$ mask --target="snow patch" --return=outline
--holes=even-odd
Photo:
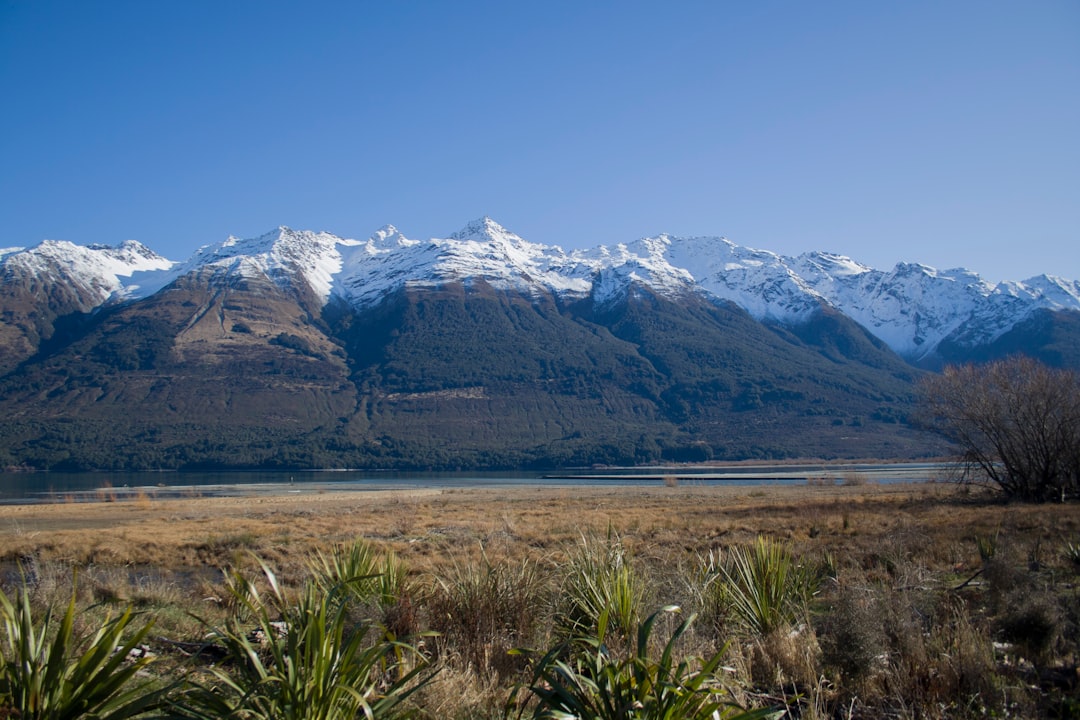
[[[115,247],[79,245],[50,239],[31,249],[0,249],[0,263],[60,280],[66,277],[94,291],[103,303],[111,298],[145,297],[180,275],[206,269],[248,277],[263,276],[284,287],[304,282],[324,304],[336,297],[358,308],[374,305],[402,287],[432,287],[451,282],[478,283],[535,297],[546,294],[611,303],[641,285],[662,296],[675,297],[692,291],[716,302],[732,301],[760,320],[790,323],[804,322],[826,305],[847,315],[898,352],[914,360],[929,357],[945,338],[972,344],[991,341],[1039,308],[1080,310],[1080,282],[1047,275],[992,285],[965,268],[941,270],[915,263],[901,263],[886,271],[865,266],[846,256],[818,251],[791,257],[738,245],[720,236],[679,237],[663,234],[622,244],[567,252],[558,246],[530,242],[485,216],[445,238],[410,239],[391,224],[378,229],[365,241],[345,239],[324,232],[296,231],[283,226],[255,238],[228,237],[220,243],[203,246],[182,264],[165,259],[133,240]]]

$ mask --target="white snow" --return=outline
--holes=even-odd
[[[0,264],[91,287],[103,303],[112,298],[144,297],[187,272],[206,269],[249,277],[266,277],[283,287],[305,283],[324,304],[335,296],[359,308],[373,305],[401,287],[432,287],[450,282],[483,283],[535,297],[545,294],[591,299],[602,304],[623,297],[637,284],[666,297],[695,292],[717,302],[732,301],[756,318],[785,323],[802,323],[826,304],[849,316],[899,353],[916,360],[932,354],[941,341],[949,337],[970,343],[991,341],[1037,309],[1080,309],[1080,282],[1048,275],[993,285],[965,269],[938,270],[924,265],[901,263],[887,271],[871,268],[843,255],[815,251],[794,258],[738,245],[723,237],[682,237],[659,235],[621,244],[567,252],[560,247],[529,242],[485,216],[446,238],[411,239],[389,224],[364,241],[341,238],[325,232],[296,231],[283,226],[253,239],[230,237],[215,245],[204,246],[183,263],[168,261],[133,240],[116,247],[84,246],[49,239],[30,249],[0,249]]]
[[[116,247],[99,245],[81,246],[64,240],[44,240],[35,247],[2,256],[3,265],[22,269],[39,277],[47,277],[59,281],[67,279],[93,294],[103,303],[114,296],[132,296],[142,286],[155,284],[149,279],[154,275],[167,272],[175,263],[154,253],[137,241],[127,241]]]

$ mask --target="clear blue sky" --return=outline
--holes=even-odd
[[[444,236],[487,214],[529,240],[573,248],[626,241],[660,233],[725,235],[739,244],[791,254],[822,248],[886,269],[902,259],[944,268],[964,265],[993,280],[1020,279],[1043,272],[1080,279],[1080,2],[1071,0],[588,2],[499,2],[156,0],[0,0],[0,246],[32,245],[45,238],[113,244],[134,237],[175,260],[230,234],[251,237],[281,224],[362,239],[389,222],[413,238]]]

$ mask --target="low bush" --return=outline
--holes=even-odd
[[[430,627],[440,635],[436,641],[442,655],[452,652],[457,653],[466,665],[481,673],[491,670],[500,675],[511,675],[520,670],[520,662],[508,654],[513,647],[534,641],[534,635],[549,604],[549,598],[546,577],[536,564],[526,560],[518,562],[490,560],[485,552],[479,562],[454,564],[449,572],[435,580],[427,598]]]
[[[367,625],[354,626],[350,620],[347,588],[341,585],[328,589],[310,581],[301,588],[296,603],[291,602],[271,571],[263,565],[268,594],[242,576],[234,573],[229,588],[240,611],[211,632],[212,642],[222,647],[229,662],[209,669],[211,681],[195,685],[175,701],[173,709],[184,716],[204,720],[227,717],[274,720],[350,720],[362,715],[368,718],[392,718],[408,716],[404,701],[429,679],[426,664],[412,646],[392,641],[367,642]]]
[[[61,616],[57,616],[50,606],[39,618],[32,610],[29,589],[24,585],[12,600],[0,590],[0,612],[4,633],[0,641],[0,716],[40,720],[86,717],[120,720],[154,710],[162,706],[164,693],[143,671],[153,658],[144,652],[135,653],[152,626],[150,622],[129,633],[135,616],[130,607],[118,616],[107,618],[93,635],[80,638],[75,631],[75,593]]]
[[[527,717],[537,720],[583,718],[594,720],[720,720],[751,720],[777,717],[784,712],[767,709],[749,712],[735,706],[719,675],[723,652],[704,660],[689,658],[676,661],[676,645],[694,620],[693,615],[678,626],[661,651],[659,658],[651,656],[649,649],[653,627],[661,613],[679,613],[677,606],[668,606],[651,615],[637,627],[635,650],[628,658],[620,659],[605,643],[609,617],[605,611],[601,613],[595,635],[579,636],[550,650],[537,662],[530,683],[515,689],[508,702],[506,716]]]
[[[645,584],[633,564],[626,546],[617,533],[610,529],[605,538],[583,537],[580,545],[570,554],[563,576],[562,601],[558,615],[558,622],[562,631],[570,636],[597,631],[601,616],[605,617],[609,630],[629,642],[638,625],[645,598]]]
[[[883,671],[887,662],[885,630],[881,621],[881,610],[876,593],[870,588],[845,584],[840,588],[834,601],[827,606],[819,616],[816,625],[817,634],[820,639],[823,664],[834,674],[833,681],[848,694],[855,695],[876,675]]]

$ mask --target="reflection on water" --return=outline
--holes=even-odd
[[[467,488],[491,486],[527,486],[548,487],[594,485],[643,486],[661,484],[728,485],[850,484],[933,481],[942,476],[943,465],[934,463],[904,463],[900,464],[784,465],[622,468],[578,470],[559,472],[394,472],[348,471],[128,473],[0,473],[0,503],[79,502],[153,498],[248,495],[262,493],[302,493],[429,488]]]

